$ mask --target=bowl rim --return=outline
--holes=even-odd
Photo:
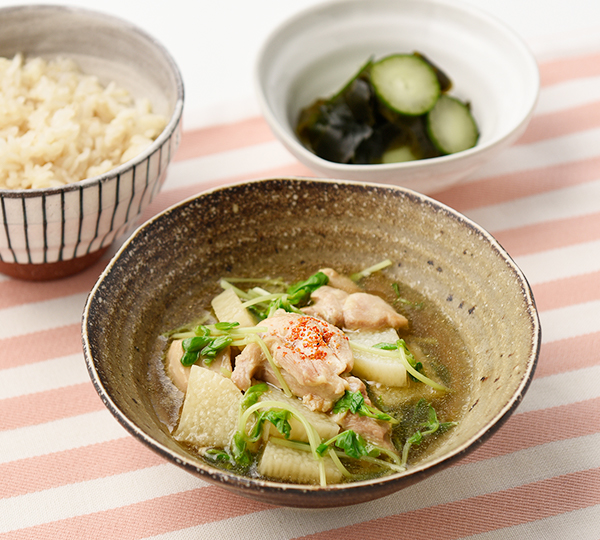
[[[104,173],[91,177],[59,186],[40,188],[0,188],[0,197],[11,198],[23,198],[38,197],[44,194],[52,195],[81,189],[86,186],[104,182],[121,175],[144,161],[166,143],[177,129],[182,117],[184,104],[184,85],[181,72],[173,56],[161,42],[147,31],[126,19],[93,9],[78,6],[54,4],[26,4],[0,7],[0,19],[7,13],[24,12],[39,10],[61,13],[65,12],[79,14],[96,19],[102,20],[126,32],[135,34],[154,47],[168,64],[176,83],[176,100],[171,114],[165,127],[161,132],[144,151],[128,161],[115,167]]]
[[[378,183],[296,176],[262,178],[216,187],[186,198],[157,214],[138,227],[120,247],[100,275],[87,297],[81,321],[81,333],[84,357],[88,373],[97,392],[110,412],[127,431],[155,452],[193,474],[227,488],[233,489],[253,498],[256,493],[275,495],[290,491],[302,497],[303,503],[293,503],[283,500],[278,504],[285,506],[310,507],[323,505],[336,506],[355,504],[351,502],[324,501],[328,497],[338,494],[356,493],[359,503],[373,498],[360,499],[375,487],[383,488],[383,496],[397,491],[393,484],[404,481],[415,483],[431,473],[444,469],[474,450],[493,435],[508,419],[520,403],[531,383],[538,361],[541,345],[541,325],[532,290],[524,274],[512,258],[494,237],[482,227],[452,208],[428,196],[404,187]],[[490,247],[510,268],[521,288],[532,330],[530,347],[526,365],[518,385],[511,397],[494,415],[492,419],[468,439],[448,453],[399,473],[394,473],[380,478],[349,483],[323,486],[303,484],[294,484],[243,477],[212,466],[176,452],[157,441],[126,415],[118,406],[102,383],[97,367],[98,359],[92,356],[88,330],[90,311],[96,295],[115,266],[119,264],[120,258],[141,233],[158,221],[165,219],[172,213],[216,192],[236,189],[241,186],[281,182],[311,182],[365,187],[370,190],[378,190],[402,192],[413,200],[442,212],[450,218],[461,222],[488,243]]]
[[[263,83],[264,64],[274,41],[287,32],[302,20],[345,4],[357,3],[364,4],[361,0],[325,0],[325,1],[301,10],[276,26],[262,43],[255,62],[253,77],[255,92],[261,110],[270,127],[288,149],[292,148],[305,160],[321,170],[325,169],[342,176],[346,173],[361,173],[393,171],[397,172],[405,169],[418,170],[437,164],[445,164],[480,154],[521,134],[532,117],[540,92],[540,76],[538,64],[532,51],[523,39],[509,26],[491,14],[477,7],[459,0],[397,0],[401,3],[427,4],[458,12],[464,12],[488,25],[504,35],[520,50],[523,61],[528,65],[530,78],[532,83],[528,98],[525,103],[525,115],[510,129],[490,140],[466,150],[452,154],[426,159],[395,163],[367,164],[348,164],[333,162],[320,157],[309,150],[294,136],[286,128],[277,118],[267,98]],[[373,3],[379,0],[369,0]]]

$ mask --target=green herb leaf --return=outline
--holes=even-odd
[[[399,346],[395,343],[380,342],[371,346],[375,348],[383,350],[397,350]]]
[[[367,405],[364,401],[363,395],[359,392],[351,392],[346,390],[344,396],[334,404],[332,411],[334,414],[341,413],[346,411],[379,420],[396,423],[395,419],[389,415],[372,406]]]
[[[237,464],[244,467],[248,467],[251,463],[251,457],[250,453],[247,449],[247,444],[246,439],[242,433],[236,432],[232,438],[231,447],[232,456]]]
[[[291,432],[291,426],[288,420],[290,415],[289,411],[285,410],[279,410],[271,409],[264,412],[265,419],[275,426],[278,431],[287,439],[289,439]]]
[[[269,409],[268,410],[262,411],[256,415],[256,422],[248,435],[248,439],[252,442],[257,441],[261,436],[265,421],[269,421],[286,439],[289,439],[291,432],[291,426],[288,420],[290,415],[288,410]]]
[[[329,445],[326,441],[325,443],[321,443],[321,444],[317,446],[316,451],[320,456],[323,456],[329,447]]]
[[[420,399],[415,406],[414,418],[417,422],[419,418],[427,418],[417,426],[417,430],[410,436],[405,441],[402,453],[402,458],[403,464],[407,464],[408,454],[411,447],[421,444],[424,438],[437,432],[445,431],[458,423],[454,422],[445,422],[441,425],[438,419],[436,411],[432,405],[424,399]]]
[[[230,345],[233,340],[230,336],[220,336],[213,339],[212,342],[207,345],[201,350],[200,354],[204,361],[205,365],[210,365],[214,360],[216,356],[219,352],[225,348]]]
[[[241,404],[241,408],[245,409],[255,404],[258,400],[260,396],[264,393],[268,391],[268,386],[266,383],[262,382],[249,387],[245,393]]]
[[[195,364],[201,357],[206,365],[210,365],[214,360],[219,352],[231,344],[234,339],[228,335],[211,335],[211,328],[204,325],[199,325],[193,330],[197,335],[183,340],[182,345],[184,352],[181,362],[183,366],[190,366]],[[220,332],[230,332],[240,324],[236,322],[222,322],[214,324],[214,329]]]
[[[289,287],[287,291],[288,297],[288,301],[293,305],[301,305],[307,302],[310,298],[311,293],[329,282],[328,276],[322,272],[317,272],[305,280],[297,283]]]
[[[366,442],[362,437],[352,430],[347,430],[337,435],[335,442],[335,446],[341,449],[350,457],[358,459],[363,456],[367,456],[369,453]]]
[[[195,336],[197,337],[187,338],[182,341],[182,346],[185,352],[197,352],[199,351],[211,342],[211,338],[208,336]]]
[[[332,412],[335,414],[344,412],[349,410],[350,412],[357,413],[360,408],[364,403],[364,399],[363,395],[359,392],[351,392],[346,390],[343,397],[338,400],[334,405]]]
[[[196,363],[198,360],[200,356],[199,352],[185,352],[180,361],[183,366],[188,367]]]
[[[239,322],[217,322],[219,323],[215,323],[214,327],[216,330],[225,331],[229,331],[233,329],[234,328],[239,326]]]
[[[232,458],[228,453],[222,450],[216,448],[212,448],[204,451],[204,457],[216,462],[230,462]]]

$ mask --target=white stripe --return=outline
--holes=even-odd
[[[466,181],[470,182],[490,177],[547,167],[566,163],[570,163],[600,156],[600,146],[596,143],[600,138],[600,128],[596,128],[528,144],[515,145],[504,150],[494,159],[485,165]]]
[[[256,174],[269,169],[296,163],[295,159],[277,140],[265,143],[259,144],[182,161],[173,162],[170,166],[168,181],[165,190],[182,188],[187,186],[235,177]]]
[[[596,333],[600,331],[600,301],[593,301],[589,302],[540,312],[540,318],[542,329],[542,343],[548,343],[592,333]]]
[[[530,387],[523,400],[519,405],[515,412],[519,414],[573,404],[598,398],[600,397],[600,389],[598,383],[600,379],[600,365],[587,368],[536,378],[532,382]]]
[[[487,460],[451,467],[421,482],[382,499],[357,505],[329,510],[300,511],[287,508],[279,508],[245,515],[150,537],[154,540],[183,540],[229,538],[229,531],[260,531],[261,540],[283,540],[335,529],[399,514],[501,491],[557,476],[600,467],[600,454],[597,450],[600,440],[600,433],[588,436],[545,444]],[[285,530],[281,529],[284,522]]]
[[[79,483],[71,484],[42,491],[0,500],[0,534],[14,530],[43,524],[48,522],[62,520],[97,512],[102,512],[152,499],[208,486],[206,482],[173,465],[163,464],[121,474]],[[31,507],[41,511],[30,512]]]
[[[76,354],[8,369],[0,370],[0,400],[64,387],[91,381],[90,380],[82,354]]]
[[[513,540],[536,539],[583,540],[598,540],[600,517],[600,505],[567,512],[562,514],[538,520],[462,538],[462,540]]]
[[[515,261],[524,273],[531,284],[537,284],[600,271],[600,241],[593,241],[550,250],[534,254],[515,257]]]
[[[590,77],[573,79],[558,83],[542,88],[536,108],[535,115],[547,114],[581,106],[593,104],[600,101],[600,77]]]
[[[4,463],[63,451],[98,443],[105,442],[129,436],[107,409],[98,411],[32,426],[28,426],[12,430],[0,431],[0,463]]]
[[[0,310],[0,339],[42,331],[62,326],[74,324],[80,324],[87,293],[82,293],[45,301],[25,304]]]
[[[464,212],[470,218],[484,228],[493,233],[500,231],[559,220],[579,217],[600,212],[600,180],[595,180],[590,182],[538,194],[510,201],[468,210]]]

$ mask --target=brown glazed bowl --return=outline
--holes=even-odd
[[[82,336],[87,367],[96,389],[113,416],[136,438],[173,463],[191,473],[244,496],[277,505],[320,508],[356,504],[391,494],[449,466],[488,439],[518,406],[531,381],[539,353],[541,329],[531,289],[518,267],[492,236],[464,216],[426,196],[402,188],[385,185],[304,178],[277,178],[248,182],[208,191],[166,210],[135,231],[111,261],[89,295],[83,315]],[[279,276],[290,279],[328,265],[346,272],[364,268],[388,258],[396,263],[386,270],[392,279],[407,284],[423,294],[454,322],[473,360],[472,392],[462,420],[424,461],[406,471],[373,480],[327,486],[297,485],[246,478],[212,467],[190,453],[170,436],[151,400],[152,383],[148,367],[159,335],[195,318],[200,310],[218,290],[220,276]]]

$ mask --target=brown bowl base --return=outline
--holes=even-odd
[[[78,273],[82,271],[97,262],[107,250],[108,246],[83,256],[72,259],[47,263],[33,264],[11,263],[0,261],[0,273],[14,278],[31,281],[43,281],[57,279],[67,277]]]

